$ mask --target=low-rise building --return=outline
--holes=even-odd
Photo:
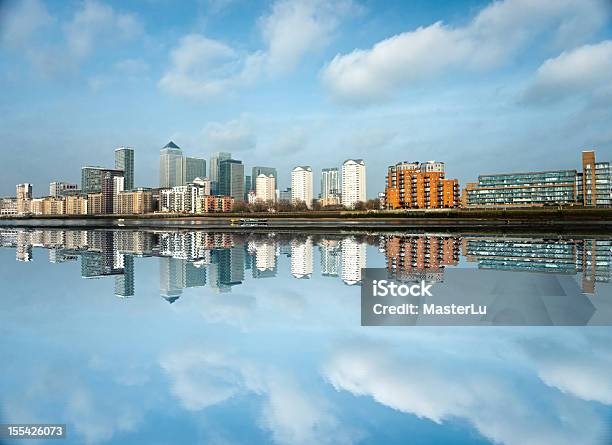
[[[70,195],[65,197],[64,210],[66,215],[84,215],[88,213],[88,200],[86,195]]]
[[[208,195],[199,197],[198,196],[197,203],[197,207],[196,209],[197,213],[222,212],[230,212],[232,209],[234,203],[234,199],[230,196],[224,196]]]
[[[87,214],[94,215],[103,213],[103,196],[101,192],[99,193],[91,193],[87,195]]]
[[[122,191],[118,193],[118,199],[117,197],[118,204],[117,213],[122,214],[144,214],[153,212],[153,204],[152,191],[147,188],[137,188],[129,191]]]
[[[13,216],[18,214],[17,209],[17,199],[12,197],[4,197],[0,199],[0,215],[5,216]]]
[[[595,162],[595,151],[582,151],[582,171],[574,170],[557,170],[533,172],[507,173],[480,175],[477,183],[469,183],[463,191],[463,205],[469,207],[526,207],[552,205],[575,205],[608,207],[612,205],[612,170],[609,162]]]

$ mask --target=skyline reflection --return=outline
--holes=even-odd
[[[51,264],[80,260],[82,278],[112,277],[115,281],[115,295],[123,298],[134,296],[134,258],[159,257],[160,295],[170,303],[179,299],[184,288],[208,286],[216,292],[231,292],[232,287],[242,285],[247,273],[254,279],[277,277],[278,271],[278,257],[289,257],[291,276],[296,279],[310,279],[314,273],[315,247],[319,250],[320,276],[340,279],[346,285],[360,285],[362,268],[368,267],[366,246],[378,247],[385,257],[385,265],[391,275],[404,280],[443,281],[445,267],[458,267],[464,258],[466,268],[473,264],[480,269],[507,271],[540,272],[579,276],[582,292],[590,294],[596,293],[596,283],[610,282],[612,275],[612,239],[566,238],[550,239],[520,236],[460,236],[444,234],[382,234],[352,235],[340,234],[234,233],[194,231],[75,230],[35,229],[0,229],[0,247],[15,248],[17,261],[34,261],[33,247],[49,249],[48,259]]]

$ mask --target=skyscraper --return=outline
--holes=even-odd
[[[171,141],[160,150],[160,187],[165,188],[178,186],[184,184],[183,153],[181,149],[173,142]]]
[[[209,178],[211,181],[211,188],[213,194],[219,194],[219,182],[220,166],[220,162],[227,159],[231,159],[231,153],[225,152],[216,152],[211,156],[210,163],[210,171]]]
[[[244,183],[245,179],[244,172],[244,166],[241,161],[232,159],[225,159],[220,162],[218,182],[219,186],[218,194],[225,196],[231,196],[234,200],[239,201],[244,200],[245,187]]]
[[[124,186],[125,190],[132,190],[134,187],[134,149],[129,147],[120,147],[115,150],[115,169],[122,170],[124,171]]]
[[[338,168],[323,168],[321,174],[321,185],[320,198],[326,200],[330,198],[340,198],[340,188],[339,173]]]
[[[252,182],[251,189],[254,190],[256,189],[256,178],[261,174],[268,176],[272,175],[275,178],[276,186],[278,186],[278,179],[277,172],[276,168],[260,166],[256,166],[252,168],[251,180]]]
[[[101,192],[101,173],[104,167],[98,166],[84,166],[81,170],[81,187],[82,193],[86,194],[91,193],[97,193]]]
[[[366,202],[366,177],[365,162],[361,159],[348,159],[343,163],[342,170],[342,194],[341,201],[342,205],[348,208],[352,208],[359,202]]]
[[[195,178],[199,178],[203,179],[206,178],[206,160],[202,158],[188,157],[184,157],[183,165],[184,177],[184,184],[191,183]]]
[[[304,202],[309,209],[312,205],[313,195],[313,179],[312,168],[309,166],[296,166],[291,173],[291,199],[293,204],[297,204],[299,202]]]

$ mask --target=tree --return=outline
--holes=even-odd
[[[237,200],[239,201],[234,201],[232,208],[232,211],[240,213],[245,213],[250,211],[249,204],[242,200]]]
[[[366,209],[371,210],[380,210],[380,200],[378,199],[370,199],[366,201],[365,205]]]
[[[280,200],[276,203],[275,207],[278,212],[292,212],[294,209],[294,207],[290,200]]]
[[[301,212],[309,210],[305,202],[298,199],[294,205],[295,212],[296,211]]]

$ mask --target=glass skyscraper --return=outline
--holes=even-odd
[[[219,194],[219,182],[220,166],[220,162],[224,160],[231,159],[231,153],[227,152],[216,152],[211,156],[210,163],[210,173],[209,178],[211,181],[211,186],[212,194]]]
[[[134,187],[134,149],[129,147],[120,147],[115,150],[115,169],[122,170],[124,171],[124,190],[132,190]]]
[[[167,145],[162,148],[160,152],[160,187],[165,188],[178,186],[184,184],[183,153],[180,147],[177,146],[174,142],[170,141]]]
[[[219,189],[218,193],[223,196],[230,196],[239,201],[244,199],[245,189],[245,185],[244,166],[241,161],[232,159],[226,159],[220,162],[219,175],[218,184],[219,182]]]

